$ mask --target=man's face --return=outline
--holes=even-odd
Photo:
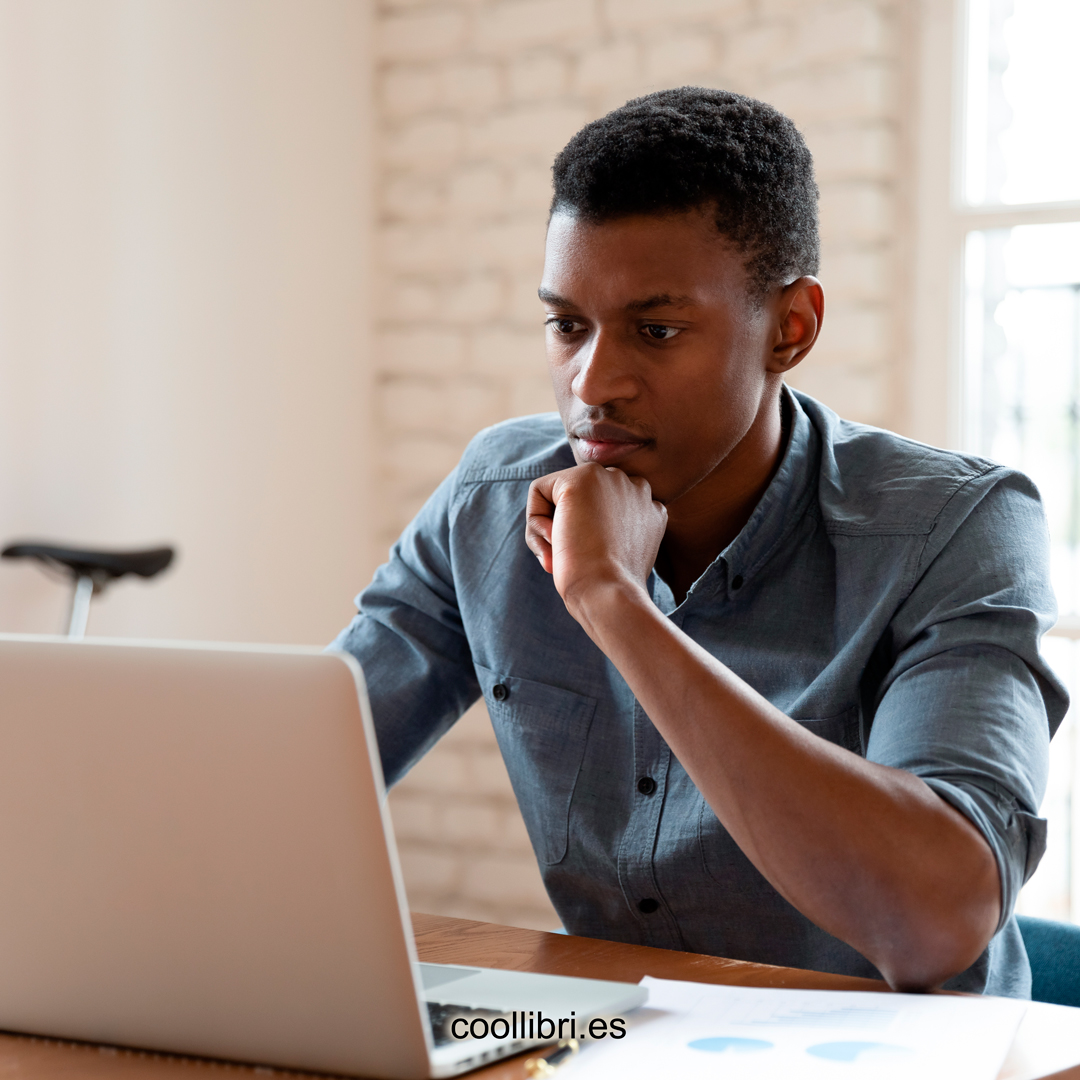
[[[717,230],[706,213],[695,211],[675,215],[630,217],[593,225],[566,213],[556,213],[550,222],[540,295],[546,306],[547,356],[560,411],[578,464],[596,462],[647,478],[658,500],[670,504],[714,474],[742,441],[764,408],[774,408],[777,375],[768,372],[776,325],[769,304],[760,305],[748,294],[744,257]]]

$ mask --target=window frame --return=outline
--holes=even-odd
[[[964,364],[964,247],[969,232],[1022,225],[1080,222],[1080,200],[1046,203],[970,206],[963,199],[963,166],[965,150],[965,102],[968,77],[968,0],[921,0],[918,39],[918,92],[916,106],[916,209],[913,301],[910,337],[913,346],[908,405],[910,435],[922,441],[957,450],[969,447],[966,417],[970,389]],[[1080,640],[1080,617],[1063,617],[1048,633]]]

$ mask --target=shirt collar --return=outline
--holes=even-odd
[[[776,472],[746,525],[718,558],[727,568],[727,575],[717,575],[717,592],[725,588],[729,598],[746,586],[762,568],[779,545],[803,517],[814,495],[814,486],[811,482],[816,460],[820,453],[820,438],[795,395],[785,385],[782,392],[791,412],[791,428],[787,444]]]
[[[820,456],[820,437],[795,395],[785,384],[782,392],[790,410],[791,426],[786,446],[777,470],[746,525],[690,588],[684,604],[696,595],[713,596],[724,592],[730,600],[762,569],[773,552],[803,517],[816,491],[811,481]],[[650,575],[648,587],[654,602],[666,614],[672,614],[677,607],[669,586],[653,571]]]

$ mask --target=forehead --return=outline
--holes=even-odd
[[[560,297],[578,304],[626,306],[641,296],[674,295],[690,297],[701,303],[746,293],[748,280],[744,254],[717,230],[709,214],[696,210],[677,214],[627,216],[596,224],[562,211],[553,214],[548,228],[541,293]]]

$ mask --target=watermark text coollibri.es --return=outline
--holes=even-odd
[[[522,1039],[561,1040],[566,1038],[599,1040],[609,1036],[614,1039],[622,1039],[626,1034],[625,1020],[620,1017],[606,1019],[595,1017],[579,1028],[574,1011],[568,1017],[554,1018],[546,1016],[539,1011],[515,1011],[492,1018],[458,1016],[450,1023],[448,1029],[454,1040],[481,1039],[489,1036],[499,1039]]]

